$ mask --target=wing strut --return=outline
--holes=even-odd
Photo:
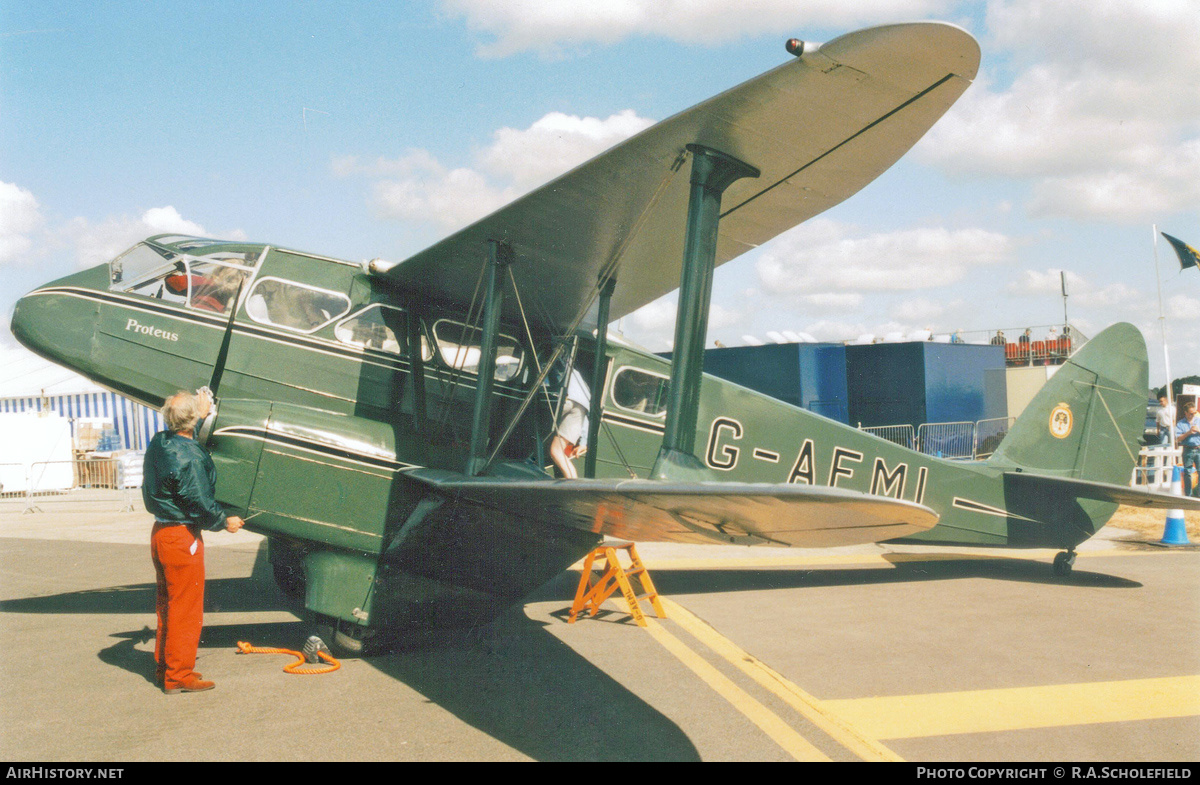
[[[512,248],[501,241],[493,240],[488,242],[489,252],[486,272],[487,276],[483,307],[483,330],[474,401],[469,455],[465,474],[473,477],[483,470],[487,462],[485,454],[490,429],[491,397],[494,385],[498,330],[504,299],[504,274],[513,257]]]
[[[585,454],[584,467],[584,478],[595,478],[605,379],[607,368],[607,333],[611,299],[616,283],[615,277],[609,276],[602,285],[598,304],[597,333],[594,349],[594,360],[591,384],[591,397],[588,424],[587,450]]]
[[[694,452],[705,342],[717,248],[718,226],[722,194],[733,182],[745,177],[758,178],[759,169],[718,151],[691,143],[687,148],[693,156],[688,210],[665,433],[662,447],[650,477],[656,479],[680,479],[691,471],[703,469]]]

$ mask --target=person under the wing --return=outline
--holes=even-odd
[[[590,406],[590,391],[581,373],[573,368],[567,381],[557,428],[550,446],[550,457],[565,479],[576,479],[579,475],[572,462],[573,458],[581,454],[586,445],[587,423],[587,416]]]

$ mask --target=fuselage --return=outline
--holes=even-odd
[[[423,488],[406,480],[404,470],[417,466],[462,471],[482,336],[466,314],[412,292],[396,290],[362,265],[258,244],[221,242],[174,236],[151,238],[110,263],[56,281],[24,296],[15,309],[12,332],[30,349],[144,405],[157,406],[173,392],[219,382],[217,415],[205,437],[218,465],[219,499],[252,515],[250,524],[285,546],[272,554],[308,576],[308,606],[334,618],[363,621],[382,602],[376,579],[383,569],[405,564],[435,588],[405,584],[397,609],[447,596],[463,605],[463,593],[522,596],[587,551],[595,535],[570,529],[521,532],[520,521],[508,521],[487,536],[522,544],[519,571],[492,574],[494,551],[471,545],[472,536],[421,530]],[[698,458],[715,481],[829,486],[916,502],[936,510],[941,522],[913,538],[936,543],[1065,548],[1091,535],[1091,528],[1050,525],[1006,495],[999,465],[944,460],[916,452],[715,377],[703,377],[695,442]],[[552,433],[565,375],[538,382],[551,347],[562,341],[530,320],[501,325],[488,441],[494,471],[549,478],[545,446]],[[608,345],[595,453],[598,477],[647,478],[663,443],[670,362],[618,341]],[[595,342],[581,335],[565,355],[590,377]],[[428,554],[457,548],[475,551],[438,573]]]
[[[220,398],[288,404],[385,425],[395,434],[389,445],[395,465],[460,469],[480,340],[463,315],[390,288],[358,264],[264,245],[160,236],[140,245],[113,261],[41,287],[18,302],[12,330],[27,347],[143,404],[157,407],[170,393],[209,384],[229,326]],[[998,484],[990,494],[977,480],[997,474],[982,463],[943,460],[916,452],[721,379],[705,376],[696,435],[697,455],[719,480],[832,486],[913,501],[934,508],[942,517],[938,526],[916,538],[934,542],[1061,547],[1060,537],[1032,538],[1026,526],[1017,537]],[[609,346],[599,443],[587,447],[597,452],[597,476],[645,478],[662,443],[670,362],[618,341]],[[505,324],[493,400],[493,439],[499,439],[539,371],[533,352],[545,355],[552,336]],[[537,396],[501,450],[499,458],[550,466],[537,444],[550,435],[554,392]],[[414,348],[419,341],[425,403],[419,408],[413,381]],[[590,373],[589,341],[584,340],[575,362]],[[231,280],[222,296],[208,281],[223,274]],[[229,309],[235,296],[237,309],[231,327]]]

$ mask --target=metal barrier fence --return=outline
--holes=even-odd
[[[992,455],[1015,421],[1014,417],[1006,417],[981,420],[975,423],[974,444],[974,459],[982,460]]]
[[[76,506],[82,511],[97,511],[113,509],[133,512],[137,490],[134,483],[127,480],[122,462],[118,458],[105,457],[57,461],[32,462],[26,470],[23,464],[16,464],[23,472],[21,490],[14,489],[6,482],[2,496],[23,501],[23,512],[42,512],[49,506],[69,505]],[[10,472],[6,477],[16,477],[16,472]]]
[[[951,423],[927,423],[920,426],[917,431],[919,449],[923,454],[952,459],[973,459],[975,443],[975,422],[953,422]]]
[[[860,426],[860,430],[867,432],[891,442],[909,449],[915,449],[916,439],[915,429],[910,425],[893,425],[889,426],[874,426],[864,427]]]
[[[977,422],[936,423],[923,424],[915,430],[912,425],[900,425],[859,427],[859,429],[904,447],[940,457],[963,460],[983,460],[991,455],[1007,433],[1015,418],[1008,417],[982,420]]]
[[[26,506],[28,481],[26,464],[21,463],[0,463],[0,511],[24,510]]]
[[[1139,455],[1138,464],[1134,467],[1131,482],[1132,486],[1146,486],[1150,491],[1171,492],[1173,468],[1181,463],[1181,449],[1168,446],[1156,446],[1142,447]]]

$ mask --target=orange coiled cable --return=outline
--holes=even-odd
[[[306,668],[301,667],[308,664],[304,654],[297,651],[280,648],[256,647],[246,642],[237,642],[238,653],[245,654],[289,654],[297,657],[298,661],[285,666],[283,670],[287,673],[298,675],[315,675],[333,672],[340,668],[340,662],[330,654],[318,650],[317,655],[330,665],[325,666]]]

